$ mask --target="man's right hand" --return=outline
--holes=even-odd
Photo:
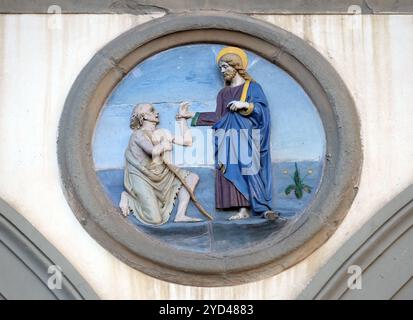
[[[176,116],[176,118],[177,120],[182,119],[187,119],[192,118],[195,114],[194,112],[190,112],[189,110],[189,106],[190,106],[189,102],[182,102],[180,105],[178,113]]]

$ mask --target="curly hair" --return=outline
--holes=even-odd
[[[243,79],[247,80],[254,81],[253,79],[242,65],[242,63],[241,59],[238,55],[230,53],[223,55],[223,57],[219,60],[227,63],[236,70]]]
[[[130,127],[132,130],[137,129],[139,129],[143,124],[144,118],[144,114],[141,109],[146,104],[138,104],[134,109],[131,116],[130,121]]]

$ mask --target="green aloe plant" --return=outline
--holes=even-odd
[[[300,173],[298,169],[297,163],[295,163],[295,169],[294,176],[291,177],[295,183],[290,185],[285,189],[285,194],[288,195],[294,190],[295,195],[297,199],[301,199],[303,196],[303,192],[311,193],[312,188],[304,183],[304,179],[306,178],[308,174],[303,178],[301,178]]]

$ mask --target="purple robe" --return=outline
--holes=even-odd
[[[216,112],[205,112],[197,113],[193,119],[192,124],[194,126],[212,126],[228,113],[229,109],[226,107],[228,103],[234,100],[239,101],[241,97],[244,84],[234,87],[224,87],[217,95]],[[232,208],[234,209],[242,207],[249,207],[249,202],[240,191],[236,188],[232,182],[225,178],[221,170],[216,170],[216,177],[215,181],[216,187],[216,209],[228,209]]]

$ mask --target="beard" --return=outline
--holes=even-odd
[[[232,79],[236,76],[237,72],[236,70],[228,70],[224,72],[224,79],[226,83],[231,83]]]

